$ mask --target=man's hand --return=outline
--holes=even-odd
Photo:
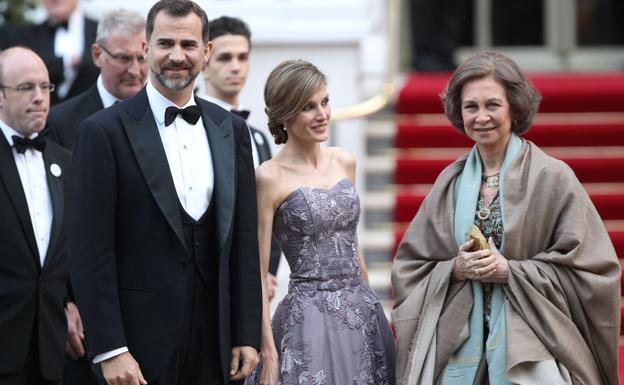
[[[65,313],[68,326],[68,332],[66,344],[66,353],[70,355],[73,359],[77,359],[85,355],[85,352],[83,344],[84,338],[84,331],[80,315],[77,306],[72,302],[68,302],[65,308]]]
[[[267,282],[268,296],[270,302],[274,297],[276,293],[278,282],[277,277],[270,273],[268,273],[267,278]]]
[[[144,378],[141,372],[138,364],[129,352],[124,352],[124,353],[101,362],[101,367],[103,375],[108,385],[147,385],[147,382]]]
[[[237,346],[232,349],[232,358],[230,366],[230,381],[236,381],[244,379],[248,377],[259,362],[259,357],[255,348],[248,346]]]

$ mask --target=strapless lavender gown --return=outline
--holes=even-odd
[[[348,179],[343,179],[330,189],[302,187],[290,194],[276,210],[273,226],[273,233],[286,257],[291,270],[288,293],[278,306],[272,320],[272,328],[279,357],[279,384],[286,385],[394,385],[394,345],[389,326],[378,297],[363,279],[359,268],[356,229],[360,213],[359,199],[355,188]],[[246,385],[259,383],[261,365],[246,381]]]

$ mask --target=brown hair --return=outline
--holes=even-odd
[[[289,60],[281,63],[274,68],[267,79],[264,90],[264,97],[266,106],[265,111],[268,117],[268,126],[276,144],[282,144],[287,142],[288,136],[284,123],[299,112],[322,86],[327,84],[325,75],[314,65],[304,60]]]
[[[487,77],[491,77],[503,87],[510,106],[512,123],[512,133],[521,134],[528,130],[539,107],[541,97],[514,61],[498,52],[481,52],[472,56],[457,68],[450,79],[446,89],[441,96],[446,116],[454,127],[464,134],[465,132],[461,111],[461,94],[463,86],[470,81]]]
[[[162,10],[168,15],[176,17],[184,17],[192,13],[193,13],[199,17],[201,21],[202,39],[205,44],[209,41],[209,25],[207,16],[203,9],[199,5],[192,1],[188,0],[160,0],[152,6],[148,13],[146,24],[146,38],[148,43],[153,32],[156,17]]]

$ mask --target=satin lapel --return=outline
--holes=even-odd
[[[44,267],[48,264],[49,256],[53,255],[54,249],[62,232],[61,228],[63,223],[64,203],[63,187],[62,180],[64,171],[59,160],[57,158],[55,153],[47,146],[43,154],[44,164],[50,197],[51,199],[53,215],[52,225],[49,244],[47,250],[47,255],[44,261]],[[51,174],[51,166],[55,164],[61,172],[61,174],[57,176]]]
[[[146,93],[142,90],[145,102],[142,114],[139,114],[138,120],[122,111],[121,116],[130,143],[149,188],[158,206],[175,233],[182,245],[186,249],[186,244],[183,231],[178,202],[178,198],[163,145],[151,110],[148,105]]]
[[[23,188],[12,151],[5,137],[0,132],[0,176],[16,212],[25,235],[25,237],[36,260],[37,267],[40,267],[38,250],[32,224],[30,218],[29,211]]]
[[[226,241],[231,225],[234,209],[236,176],[235,171],[234,135],[231,117],[225,118],[218,127],[211,118],[207,114],[205,105],[202,109],[202,115],[204,126],[206,130],[210,146],[214,173],[214,190],[215,198],[214,203],[216,209],[219,245],[221,249]]]

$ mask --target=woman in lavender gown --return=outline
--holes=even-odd
[[[394,385],[394,349],[393,338],[379,300],[368,284],[364,261],[358,250],[356,230],[360,212],[359,198],[354,186],[355,162],[353,155],[341,149],[320,146],[327,139],[331,112],[325,77],[314,65],[301,60],[281,62],[270,74],[265,87],[265,100],[270,130],[277,144],[284,144],[282,150],[271,160],[264,163],[256,170],[260,248],[264,298],[261,353],[262,362],[245,384],[358,385]],[[291,273],[288,293],[277,308],[271,324],[270,319],[266,283],[271,236],[275,237],[287,259]]]

